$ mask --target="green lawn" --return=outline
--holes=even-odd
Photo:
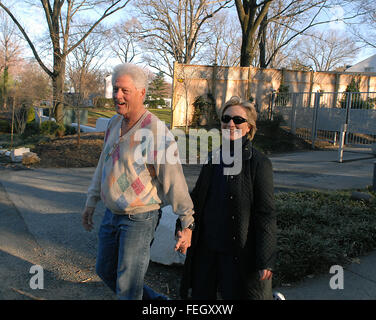
[[[171,122],[171,109],[168,108],[164,109],[156,109],[148,108],[148,110],[157,116],[160,120],[165,122],[166,124],[170,124]]]
[[[94,125],[95,125],[97,119],[100,118],[110,118],[116,114],[116,111],[112,110],[98,109],[94,109],[90,111],[88,111],[88,123]],[[160,120],[165,122],[166,124],[170,124],[171,122],[171,109],[156,109],[148,108],[148,110],[157,116]]]

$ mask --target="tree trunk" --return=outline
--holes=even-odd
[[[4,68],[3,76],[2,91],[2,101],[3,109],[6,110],[7,106],[7,100],[8,92],[7,93],[8,86],[7,88],[8,84],[9,76],[8,71],[8,67],[7,64]]]
[[[260,34],[259,51],[259,60],[260,68],[265,68],[267,67],[266,58],[266,36],[268,20],[267,19],[267,14],[266,14],[261,23],[259,29]]]
[[[53,103],[54,117],[58,124],[63,124],[64,112],[64,91],[65,69],[65,59],[60,57],[55,56],[54,63],[54,71],[52,76],[53,92],[53,97],[54,105]]]
[[[254,55],[252,48],[252,41],[251,37],[247,36],[248,35],[243,35],[242,37],[241,56],[240,63],[240,67],[247,67],[251,66]]]

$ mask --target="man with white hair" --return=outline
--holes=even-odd
[[[115,67],[112,77],[114,102],[117,113],[109,122],[105,135],[103,149],[89,189],[85,208],[82,215],[84,229],[91,231],[93,227],[92,219],[96,204],[101,198],[106,209],[99,231],[99,239],[96,271],[101,278],[117,295],[118,299],[139,300],[151,293],[151,289],[143,285],[150,258],[150,248],[161,214],[160,207],[169,203],[179,218],[181,229],[177,234],[176,250],[185,253],[191,242],[192,229],[194,228],[193,205],[181,166],[180,161],[169,161],[171,157],[166,156],[170,147],[177,151],[172,154],[178,158],[176,142],[164,123],[146,109],[144,103],[148,81],[147,75],[142,68],[132,64],[123,64]],[[145,137],[145,132],[150,134]]]

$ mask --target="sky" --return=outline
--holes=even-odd
[[[42,11],[33,6],[25,6],[25,1],[13,1],[13,8],[16,13],[16,16],[19,17],[26,31],[33,40],[35,40],[43,36],[47,28],[46,29],[45,23],[40,23],[46,21]],[[105,24],[110,24],[118,21],[124,18],[128,19],[132,17],[129,5],[121,12],[118,12],[105,20]],[[363,60],[376,53],[376,50],[371,48],[363,48],[353,62],[353,64]],[[341,31],[345,30],[346,27],[344,23],[340,21],[336,21],[320,27],[323,31],[328,29]],[[338,6],[330,10],[328,14],[330,18],[335,17],[340,19],[344,16],[344,10],[339,6]],[[121,62],[116,59],[109,59],[106,64],[110,67]],[[33,57],[31,50],[27,48],[29,57]],[[231,9],[235,11],[235,8]]]

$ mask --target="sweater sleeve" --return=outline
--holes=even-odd
[[[109,121],[108,125],[105,132],[104,142],[102,150],[96,169],[92,178],[91,183],[88,189],[86,203],[86,207],[96,207],[97,202],[100,200],[101,184],[103,166],[104,160],[104,156],[105,158],[104,152],[106,144],[107,136],[109,132],[110,122],[112,121]]]
[[[86,207],[96,207],[97,202],[100,200],[101,184],[101,180],[103,164],[103,157],[104,159],[103,153],[103,149],[95,171],[93,176],[91,182],[90,186],[89,186],[87,194]]]
[[[194,213],[192,200],[190,196],[188,188],[183,171],[179,158],[177,145],[175,140],[167,140],[166,144],[167,148],[163,151],[164,154],[162,158],[165,160],[160,163],[157,160],[154,164],[157,178],[162,187],[163,197],[172,207],[174,213],[178,215],[181,222],[182,228],[186,228],[194,221],[193,214]],[[172,150],[176,152],[168,152]]]

